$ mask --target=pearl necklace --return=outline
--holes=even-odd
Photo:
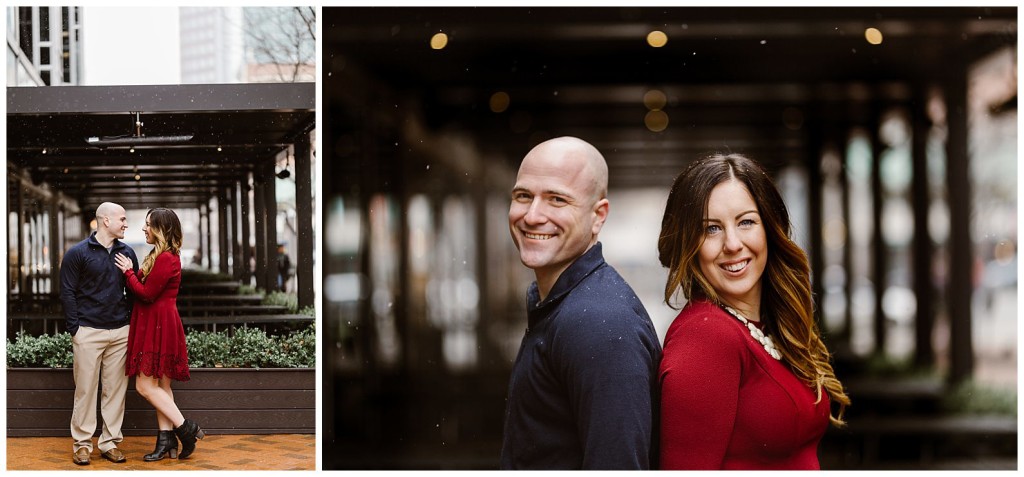
[[[736,310],[728,306],[724,306],[725,310],[727,311],[745,325],[754,339],[759,342],[770,356],[776,360],[781,360],[781,354],[775,346],[770,336],[763,333],[757,326],[752,323]]]

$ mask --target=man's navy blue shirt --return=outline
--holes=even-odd
[[[597,243],[562,273],[545,300],[540,302],[537,284],[533,282],[528,293],[528,326],[510,378],[501,461],[502,469],[647,469],[656,464],[657,373],[661,355],[661,345],[652,322],[633,290],[603,258],[601,244]]]
[[[131,259],[134,269],[138,270],[138,260],[134,250],[121,241],[114,239],[110,252],[98,242],[94,231],[89,237],[73,246],[66,252],[60,267],[60,296],[66,320],[66,326],[69,333],[76,334],[79,326],[101,329],[117,329],[129,324],[133,299],[127,291],[124,274],[118,269],[113,256],[120,253]]]

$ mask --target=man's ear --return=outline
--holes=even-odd
[[[596,203],[593,210],[595,215],[595,219],[592,228],[592,233],[596,236],[600,231],[607,218],[609,212],[610,204],[607,198],[603,198]]]

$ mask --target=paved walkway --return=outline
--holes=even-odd
[[[316,452],[315,434],[289,434],[285,435],[209,435],[197,443],[197,450],[186,460],[166,459],[156,462],[144,462],[142,458],[153,450],[156,436],[126,436],[119,447],[127,457],[127,462],[116,464],[102,458],[95,446],[90,457],[91,465],[81,466],[72,463],[72,441],[70,437],[7,437],[7,470],[245,470],[315,470]]]

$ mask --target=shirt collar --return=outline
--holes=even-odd
[[[539,297],[539,290],[536,282],[532,283],[528,291],[528,313],[530,319],[535,318],[535,313],[540,313],[549,308],[555,303],[559,302],[585,278],[594,271],[605,264],[602,252],[602,242],[597,242],[591,248],[578,258],[565,270],[560,275],[545,300],[541,301]]]
[[[96,238],[96,231],[92,231],[88,239],[90,244],[98,247],[105,248]],[[112,250],[118,247],[121,242],[115,237],[111,243],[110,249]]]

